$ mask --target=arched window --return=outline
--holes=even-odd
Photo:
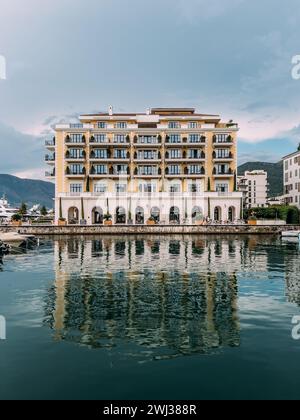
[[[151,216],[155,221],[157,223],[161,222],[160,221],[160,209],[157,207],[153,207],[151,210]]]
[[[220,222],[222,221],[222,211],[220,207],[215,207],[214,214],[214,220]]]
[[[178,207],[171,207],[169,215],[169,222],[171,223],[175,223],[180,224],[180,211]]]
[[[126,210],[122,207],[118,207],[116,210],[116,224],[126,224]]]
[[[231,206],[228,211],[228,219],[230,222],[234,222],[236,217],[236,212],[235,207]]]
[[[137,207],[136,209],[135,216],[135,220],[136,224],[144,224],[144,209],[141,207]]]
[[[193,224],[196,220],[200,220],[202,217],[202,221],[204,219],[203,212],[202,208],[198,206],[195,206],[192,211],[192,218]]]
[[[68,211],[68,223],[71,224],[79,224],[79,212],[78,208],[74,207],[70,207]]]
[[[103,224],[103,211],[101,207],[95,207],[92,211],[92,224],[96,225],[100,225]]]

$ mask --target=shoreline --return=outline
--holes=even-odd
[[[110,235],[114,236],[119,235],[172,235],[176,234],[185,235],[235,235],[239,234],[244,235],[257,235],[261,234],[268,235],[280,234],[284,231],[289,231],[300,230],[300,225],[286,225],[282,226],[272,225],[257,226],[247,225],[222,225],[218,226],[214,225],[208,226],[182,225],[173,225],[139,226],[135,225],[103,226],[56,226],[23,226],[19,227],[9,226],[0,226],[0,233],[11,232],[18,232],[22,234],[41,236],[42,235],[50,236],[77,235]]]

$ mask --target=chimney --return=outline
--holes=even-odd
[[[110,106],[109,109],[109,115],[112,116],[113,114],[113,106]]]
[[[151,109],[149,108],[147,108],[147,113],[146,111],[147,115],[149,115],[151,114]]]

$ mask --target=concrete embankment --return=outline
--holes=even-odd
[[[182,225],[178,226],[172,225],[158,226],[134,226],[130,225],[126,226],[79,226],[33,226],[11,227],[0,226],[0,232],[17,232],[29,235],[54,235],[52,236],[61,235],[154,235],[162,235],[185,234],[193,235],[194,234],[214,235],[245,234],[279,234],[283,231],[292,230],[300,230],[300,225],[286,226],[276,226],[272,225],[266,226],[234,225],[188,226]]]

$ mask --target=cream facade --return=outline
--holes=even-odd
[[[45,175],[56,182],[56,223],[60,217],[73,224],[84,220],[89,224],[102,224],[104,217],[107,213],[111,214],[113,223],[120,224],[130,223],[139,224],[147,223],[149,218],[160,224],[179,223],[192,223],[207,218],[219,221],[234,221],[240,218],[242,206],[242,194],[236,191],[237,149],[237,139],[238,125],[233,123],[222,123],[219,115],[206,115],[197,113],[194,109],[157,108],[138,114],[115,114],[111,106],[109,112],[90,115],[81,115],[79,124],[60,124],[55,126],[55,139],[45,142],[49,152],[45,159],[52,169]]]
[[[238,190],[243,193],[243,200],[245,208],[262,207],[267,207],[268,189],[268,175],[266,171],[262,170],[255,170],[253,171],[246,171],[243,176],[238,177]]]
[[[289,205],[294,205],[300,208],[300,150],[294,153],[287,156],[283,158],[284,180],[283,179],[284,185],[284,193],[285,203]]]

